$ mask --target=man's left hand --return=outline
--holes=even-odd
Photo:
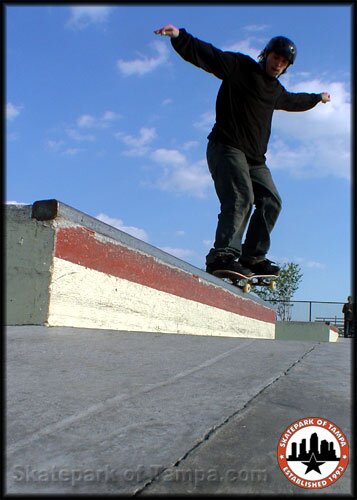
[[[322,92],[321,95],[322,101],[320,102],[325,103],[326,103],[331,101],[331,97],[329,93],[327,92]]]

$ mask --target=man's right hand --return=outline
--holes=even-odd
[[[168,36],[171,38],[177,38],[179,35],[179,29],[172,25],[173,24],[169,24],[159,29],[154,30],[154,33],[158,35],[164,36]]]

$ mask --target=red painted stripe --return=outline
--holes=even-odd
[[[336,332],[337,333],[339,333],[339,331],[338,327],[337,327],[333,325],[328,325],[330,330],[332,330]]]
[[[275,324],[275,312],[253,301],[236,296],[223,289],[208,283],[200,282],[199,277],[161,263],[152,256],[140,253],[127,247],[97,239],[95,232],[82,227],[73,227],[69,228],[56,228],[55,256],[57,257],[88,268],[121,278],[187,299],[252,318]]]

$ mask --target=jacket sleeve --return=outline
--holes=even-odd
[[[237,55],[231,52],[226,52],[214,47],[214,46],[198,39],[189,34],[185,29],[181,28],[179,31],[179,37],[171,39],[171,44],[178,54],[185,60],[204,70],[213,74],[218,78],[223,80],[225,78],[229,77],[237,63]]]
[[[275,105],[275,109],[279,110],[292,111],[306,111],[311,109],[317,105],[322,99],[321,94],[309,93],[293,93],[286,91],[282,85],[282,92],[277,100]]]

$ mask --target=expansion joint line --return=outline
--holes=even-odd
[[[283,372],[265,386],[253,396],[240,408],[230,415],[220,423],[214,426],[205,433],[203,437],[196,442],[188,451],[173,464],[168,467],[164,467],[141,487],[134,492],[133,496],[137,496],[139,495],[159,478],[164,473],[170,468],[177,467],[194,451],[216,434],[217,431],[229,423],[232,419],[245,412],[258,397],[264,392],[276,383],[283,377],[287,376],[291,370],[315,349],[320,343],[319,341],[303,354]]]

